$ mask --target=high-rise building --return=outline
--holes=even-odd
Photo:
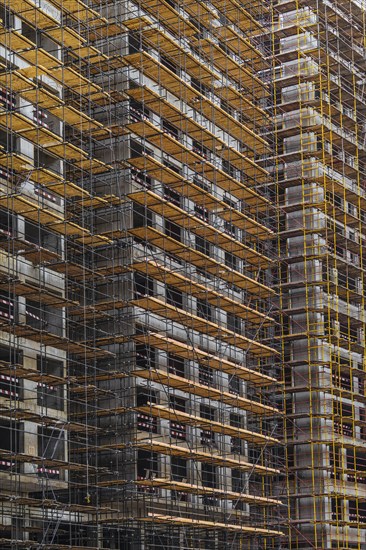
[[[366,229],[366,77],[366,12],[363,0],[288,0],[270,3],[233,0],[94,0],[0,0],[0,549],[229,550],[366,550],[366,466],[364,249]]]
[[[277,256],[276,235],[278,224],[274,192],[271,69],[271,40],[265,30],[272,17],[266,2],[230,0],[105,0],[0,0],[0,274],[0,549],[117,549],[122,550],[193,549],[280,549],[278,419],[279,346],[274,333],[275,293],[272,276]],[[349,192],[361,197],[360,182]],[[362,224],[352,209],[347,218]],[[356,430],[363,430],[360,412]],[[355,259],[349,269],[358,270]],[[358,340],[353,351],[360,353]]]
[[[286,444],[289,534],[289,549],[366,549],[366,447],[365,384],[365,218],[366,195],[365,162],[366,151],[365,134],[366,86],[365,71],[365,5],[363,1],[297,0],[280,2],[274,6],[273,21],[275,72],[276,170],[281,211],[279,231],[282,262],[280,277],[286,401],[284,435]]]

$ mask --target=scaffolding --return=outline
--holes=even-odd
[[[118,550],[188,549],[282,549],[278,515],[281,493],[278,488],[282,454],[278,436],[281,400],[277,385],[281,374],[279,345],[275,337],[276,292],[272,275],[278,256],[274,244],[278,222],[270,159],[274,156],[271,115],[272,91],[266,79],[270,66],[271,41],[266,29],[272,22],[269,7],[255,0],[245,7],[237,0],[111,0],[107,2],[74,0],[0,0],[0,436],[0,548]]]
[[[287,474],[289,547],[303,549],[364,549],[366,545],[365,360],[365,298],[364,291],[365,251],[365,105],[365,4],[357,1],[294,0],[275,3],[273,8],[272,23],[275,93],[276,153],[273,165],[276,176],[280,211],[279,244],[282,265],[278,275],[281,307],[278,339],[283,341],[285,397],[284,433]]]

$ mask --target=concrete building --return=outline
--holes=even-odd
[[[118,0],[86,3],[81,0],[0,0],[0,549],[229,550],[366,550],[366,465],[364,256],[366,225],[365,156],[365,61],[366,11],[362,1],[301,0],[270,3],[232,0]],[[278,414],[284,399],[284,415]]]
[[[275,166],[281,211],[280,236],[282,265],[279,276],[281,291],[281,323],[284,354],[284,375],[286,394],[284,433],[286,443],[289,534],[289,548],[304,549],[365,549],[366,498],[365,363],[365,164],[365,4],[357,1],[300,1],[275,4],[273,16],[275,72],[275,108],[277,155]]]
[[[277,212],[271,167],[274,153],[271,120],[272,92],[269,81],[271,43],[265,29],[272,17],[267,5],[256,0],[247,5],[235,0],[210,1],[124,0],[85,3],[81,0],[2,0],[0,11],[0,346],[0,548],[39,549],[250,549],[280,549],[278,480],[277,419],[279,354],[273,326],[275,292],[271,273],[276,257]]]

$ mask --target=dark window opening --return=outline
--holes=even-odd
[[[172,137],[177,140],[179,139],[179,133],[176,127],[169,123],[168,121],[164,120],[163,120],[162,124],[162,128],[164,132]]]
[[[167,303],[175,307],[182,309],[183,307],[183,294],[181,291],[177,290],[172,287],[168,285],[167,284],[166,291],[166,299]]]
[[[0,362],[5,362],[14,365],[22,365],[23,363],[23,353],[22,351],[15,348],[14,347],[0,346]]]
[[[240,438],[232,437],[231,438],[231,453],[236,454],[241,454],[242,452],[242,441]]]
[[[201,436],[200,440],[202,445],[207,446],[212,446],[215,442],[215,433],[209,430],[202,430],[201,432]]]
[[[138,429],[142,431],[146,431],[150,433],[157,433],[157,426],[158,428],[157,422],[157,418],[143,413],[138,413],[137,416],[137,425]]]
[[[245,474],[239,470],[232,470],[232,490],[237,493],[246,492],[246,485]]]
[[[27,299],[26,302],[26,324],[31,326],[40,330],[48,330],[48,323],[45,309],[41,303],[32,301]]]
[[[181,195],[172,189],[166,186],[164,186],[164,198],[170,202],[171,202],[177,206],[181,207]]]
[[[34,188],[34,192],[39,198],[39,199],[43,206],[47,206],[46,205],[45,201],[49,201],[54,203],[56,204],[60,204],[60,198],[56,195],[53,194],[48,191],[46,187],[38,186],[40,185],[35,185]]]
[[[356,479],[358,484],[366,484],[366,478],[364,474],[366,471],[366,453],[360,450],[352,449],[347,449],[347,462],[346,466],[347,470],[354,470],[354,474],[347,474],[347,481],[353,481],[353,483]]]
[[[0,210],[0,236],[3,237],[2,233],[5,233],[5,236],[13,236],[16,230],[16,217],[10,211],[4,210]],[[1,176],[1,172],[0,170],[0,174]]]
[[[235,169],[228,161],[224,160],[222,162],[222,170],[226,172],[229,176],[234,177],[235,177]]]
[[[15,110],[16,106],[16,95],[8,90],[4,88],[0,88],[0,105],[6,109],[7,111],[11,111]]]
[[[152,150],[146,147],[146,146],[139,142],[133,139],[130,139],[130,152],[131,158],[134,158],[143,156],[148,155],[152,156]]]
[[[141,344],[136,345],[136,367],[143,369],[152,369],[156,368],[155,353],[155,349],[147,345]]]
[[[227,221],[224,221],[224,231],[228,234],[232,236],[236,236],[237,230],[236,226],[233,224]]]
[[[37,225],[31,223],[25,220],[24,228],[25,240],[30,242],[41,246],[57,254],[61,254],[62,250],[61,243],[61,238],[57,235],[50,232]]]
[[[60,430],[51,429],[43,427],[38,427],[38,455],[43,458],[50,460],[65,460],[65,440],[64,433]],[[52,468],[39,465],[37,471],[39,476],[45,476],[49,478],[58,478],[60,474],[59,470]]]
[[[8,152],[14,152],[16,149],[16,136],[13,134],[0,130],[0,145]],[[0,173],[6,174],[6,170],[3,172],[4,169],[2,168]]]
[[[366,503],[359,500],[357,501],[349,501],[349,519],[351,522],[362,523],[362,524],[366,522]]]
[[[199,252],[208,256],[210,256],[210,243],[203,238],[199,236],[196,236],[195,239],[196,250]]]
[[[212,321],[212,306],[206,301],[207,300],[197,299],[197,315],[209,321]]]
[[[63,322],[62,311],[58,308],[54,308],[50,306],[37,302],[26,300],[26,323],[31,326],[39,330],[44,330],[58,336],[63,336]]]
[[[332,498],[331,500],[332,516],[332,520],[342,520],[342,508],[343,500],[335,498]],[[350,520],[351,518],[351,507],[350,509]]]
[[[171,421],[170,422],[170,434],[172,438],[181,440],[182,441],[186,440],[187,434],[186,425],[173,420]]]
[[[22,35],[24,36],[33,42],[36,46],[41,47],[40,43],[39,34],[35,29],[24,22],[22,22]]]
[[[353,437],[354,433],[353,428],[354,428],[352,419],[353,417],[353,410],[352,406],[345,403],[336,400],[333,404],[334,423],[333,424],[335,433],[349,437]]]
[[[215,420],[215,408],[205,405],[201,404],[200,407],[200,416],[205,419],[213,421]]]
[[[349,375],[341,374],[333,372],[332,375],[332,381],[334,386],[350,391],[351,391],[352,387],[351,388],[352,381]]]
[[[225,221],[224,224],[225,231],[230,234],[236,236],[237,229],[235,225],[234,225],[229,221]],[[227,204],[229,208],[228,210],[233,210],[237,209],[237,206],[235,202],[229,198],[228,197],[224,197],[223,201]]]
[[[14,27],[14,16],[7,6],[1,6],[0,9],[0,18],[4,27],[8,29]]]
[[[29,529],[30,540],[34,542],[30,545],[38,547],[43,545],[47,547],[51,546],[58,548],[62,548],[65,546],[73,548],[76,547],[88,547],[97,535],[96,530],[91,526],[83,526],[78,523],[70,523],[66,520],[61,522],[54,519],[54,517],[50,517],[47,523],[47,529],[39,527],[43,524],[38,519],[37,526],[40,529]],[[73,502],[76,502],[80,504],[85,503],[85,493],[80,489],[75,489]],[[43,495],[45,499],[54,499],[54,494],[50,491]],[[41,498],[40,493],[33,495],[37,498]],[[117,546],[105,546],[108,548],[117,548]],[[25,533],[29,530],[25,528]]]
[[[336,448],[337,449],[330,448],[329,451],[329,464],[331,469],[330,472],[330,477],[333,479],[340,479],[340,470],[342,466],[343,458],[340,454],[340,450]]]
[[[205,183],[196,177],[194,177],[193,182],[196,185],[205,191],[205,192],[210,193],[210,188],[208,184],[206,183]]]
[[[215,409],[212,407],[200,404],[200,416],[206,420],[215,421]],[[211,446],[215,441],[215,433],[208,430],[201,430],[201,444]]]
[[[360,417],[360,422],[361,426],[360,433],[360,438],[365,441],[366,437],[366,411],[365,409],[360,407],[359,411]]]
[[[231,426],[241,428],[243,424],[243,417],[240,415],[234,413],[230,413],[230,424]]]
[[[149,111],[145,108],[144,104],[140,102],[133,99],[130,99],[129,106],[129,112],[131,120],[131,121],[136,122],[143,120],[145,120],[149,118]]]
[[[231,440],[231,452],[235,454],[240,454],[242,451],[242,440],[238,437],[232,437]],[[240,428],[242,427],[243,419],[241,415],[230,413],[230,425],[234,427]]]
[[[295,455],[294,448],[288,446],[286,449],[287,460],[287,464],[288,468],[294,468],[295,466]]]
[[[165,56],[161,54],[160,55],[160,60],[161,64],[170,70],[175,74],[179,75],[180,71],[176,64],[171,60]]]
[[[15,377],[2,374],[0,376],[0,397],[7,398],[12,399],[10,398],[21,399],[21,383],[19,379]]]
[[[128,53],[130,54],[139,52],[144,50],[145,49],[143,45],[142,37],[141,33],[137,32],[130,32],[128,35]]]
[[[187,460],[177,457],[173,456],[171,458],[171,480],[186,483],[187,481],[187,476],[188,472],[187,465]],[[179,501],[187,501],[187,493],[182,492],[178,491],[172,491],[172,498]]]
[[[229,392],[233,394],[240,395],[241,386],[239,378],[235,376],[231,376],[229,379]]]
[[[181,228],[176,224],[168,220],[165,220],[165,233],[167,236],[172,238],[180,242],[181,242]]]
[[[22,425],[19,423],[0,421],[0,448],[6,451],[16,454],[22,452],[21,444],[22,430]],[[5,470],[14,469],[18,467],[17,463],[7,459],[2,459],[0,462],[0,470]]]
[[[214,377],[213,370],[209,367],[204,366],[200,365],[199,368],[199,382],[203,385],[208,386],[212,386],[213,384]]]
[[[149,209],[142,205],[134,203],[133,206],[133,228],[137,228],[142,227],[151,226],[152,222],[152,213]]]
[[[38,453],[42,458],[49,459],[64,460],[65,444],[64,434],[61,430],[51,429],[39,426],[38,429]]]
[[[209,159],[209,150],[205,147],[201,144],[203,143],[193,140],[192,143],[192,151],[196,153],[207,160]]]
[[[162,161],[164,165],[165,166],[174,172],[180,175],[181,175],[181,169],[174,164],[165,159],[162,160],[164,161]]]
[[[227,328],[232,331],[238,334],[242,334],[242,319],[235,315],[236,314],[227,313]]]
[[[171,472],[172,480],[177,481],[184,481],[184,483],[187,479],[187,461],[188,460],[173,456],[171,458]]]
[[[217,481],[216,477],[217,477],[216,467],[210,464],[203,463],[202,466],[201,472],[202,482],[203,486],[211,488],[216,488]]]
[[[153,279],[145,275],[138,273],[134,273],[134,278],[135,290],[134,294],[137,299],[143,296],[154,296],[154,284]]]
[[[170,395],[169,398],[169,407],[175,410],[185,412],[186,410],[186,399],[174,395]]]
[[[0,294],[0,319],[6,320],[11,322],[15,322],[15,316],[16,303],[13,294],[9,292],[2,290]]]
[[[195,205],[194,209],[195,211],[195,215],[199,218],[206,222],[210,221],[209,220],[209,214],[208,209],[198,205]]]
[[[238,269],[238,258],[232,254],[228,252],[225,252],[225,265],[231,269],[237,271]]]
[[[137,387],[136,392],[136,398],[137,406],[140,407],[146,405],[153,404],[157,403],[157,394],[155,390],[151,388],[147,387]],[[158,427],[157,418],[143,412],[138,412],[137,417],[137,425],[138,429],[143,431],[147,431],[151,433],[157,433]]]
[[[248,454],[249,462],[254,464],[259,463],[260,465],[262,453],[261,449],[260,449],[256,447],[249,447],[248,450]]]
[[[38,166],[51,170],[59,174],[61,169],[61,164],[59,159],[46,152],[45,148],[38,147],[34,147],[34,156],[36,160]],[[54,93],[52,89],[50,89],[51,93]],[[58,119],[53,119],[56,120]]]
[[[137,453],[137,479],[140,480],[146,479],[150,479],[157,476],[158,472],[158,457],[157,453],[152,453],[148,451],[139,450]]]
[[[143,406],[150,403],[155,404],[157,403],[157,391],[149,387],[144,387],[140,386],[136,388],[136,398],[137,406]]]
[[[151,189],[152,185],[152,181],[150,177],[146,174],[142,172],[138,171],[134,169],[131,169],[131,180],[141,186],[147,189]]]
[[[196,79],[192,77],[191,80],[191,86],[196,90],[204,95],[207,95],[209,92],[208,88],[199,80]]]
[[[168,354],[167,363],[168,361],[168,369],[169,373],[175,375],[183,377],[185,376],[185,362],[183,358],[178,357],[171,354]]]
[[[37,356],[37,370],[47,378],[47,376],[55,377],[55,381],[39,381],[37,385],[37,405],[58,410],[64,410],[64,385],[60,383],[59,379],[64,377],[64,363],[58,360],[46,358],[42,356]]]

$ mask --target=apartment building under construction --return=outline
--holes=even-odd
[[[0,54],[0,538],[0,549],[104,549],[137,550],[197,548],[206,549],[273,549],[282,547],[279,519],[281,454],[278,450],[280,356],[274,328],[275,291],[271,273],[276,261],[277,210],[274,197],[271,67],[270,10],[264,1],[118,0],[85,3],[81,0],[0,0]]]
[[[227,0],[94,0],[0,0],[0,549],[239,550],[366,549],[366,467],[364,250],[366,229],[366,153],[365,7],[360,0],[289,0],[274,2]]]
[[[366,549],[366,505],[365,325],[366,143],[365,3],[360,1],[306,0],[285,1],[276,4],[273,16],[273,51],[275,63],[275,109],[277,157],[274,165],[277,176],[281,216],[279,229],[282,263],[280,277],[282,320],[281,326],[284,354],[284,376],[286,395],[284,438],[286,444],[289,534],[289,548],[304,549]]]

